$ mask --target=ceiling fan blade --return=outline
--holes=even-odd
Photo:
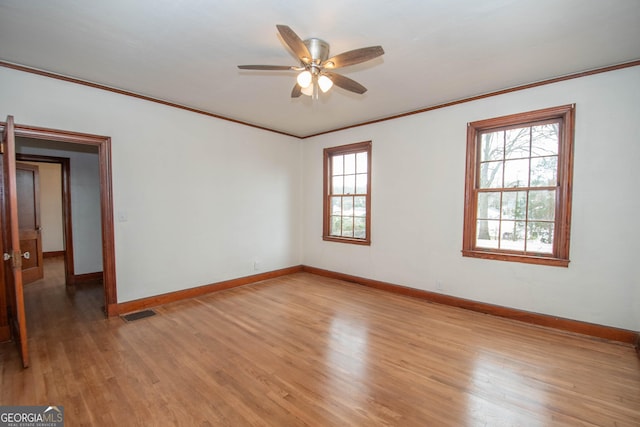
[[[384,54],[384,49],[380,46],[371,46],[342,53],[326,60],[322,65],[323,67],[333,69],[358,64],[375,58]]]
[[[309,64],[311,60],[311,55],[307,47],[296,33],[289,27],[285,25],[277,25],[277,28],[281,36],[286,43],[289,47],[304,64]]]
[[[239,70],[240,69],[247,70],[292,70],[298,68],[298,67],[289,66],[271,65],[238,65]]]
[[[349,78],[337,73],[324,72],[323,74],[330,78],[335,85],[344,89],[355,93],[362,94],[366,92],[367,88],[355,81]]]
[[[302,94],[302,88],[296,83],[291,93],[291,97],[293,98],[297,98],[301,96]]]

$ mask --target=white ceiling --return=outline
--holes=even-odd
[[[640,0],[326,0],[322,1],[264,0],[0,0],[0,60],[6,61],[133,92],[297,136],[305,136],[409,112],[476,95],[564,75],[640,59]],[[299,65],[276,31],[276,23],[290,26],[302,39],[317,37],[330,42],[332,54],[372,45],[383,45],[385,56],[338,71],[370,89],[360,96],[336,87],[315,102],[306,96],[291,100],[290,93],[295,81],[295,72],[237,70],[239,64]]]

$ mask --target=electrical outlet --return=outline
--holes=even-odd
[[[260,270],[261,266],[261,262],[256,260],[254,260],[253,263],[253,270],[256,271]]]
[[[441,291],[443,290],[443,285],[441,281],[437,280],[436,283],[436,290]]]
[[[119,222],[127,222],[128,220],[128,215],[126,211],[118,211],[117,216]]]

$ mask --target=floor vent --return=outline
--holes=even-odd
[[[142,310],[144,311],[140,311],[121,316],[125,321],[129,322],[149,317],[156,315],[156,313],[152,310]]]

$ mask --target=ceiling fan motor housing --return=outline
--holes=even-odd
[[[318,65],[325,61],[329,58],[329,43],[317,38],[312,38],[302,41],[306,47],[311,55],[311,63]]]

